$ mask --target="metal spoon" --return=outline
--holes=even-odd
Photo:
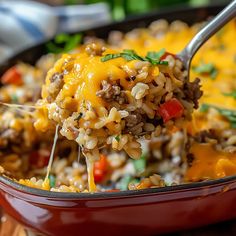
[[[184,66],[188,72],[188,77],[189,79],[189,75],[190,67],[192,59],[200,47],[212,36],[218,31],[228,22],[235,17],[236,17],[236,0],[234,0],[211,20],[211,21],[200,30],[187,45],[177,56],[182,62]]]

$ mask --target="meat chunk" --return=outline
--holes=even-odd
[[[184,87],[184,91],[186,98],[192,101],[193,101],[194,105],[194,108],[197,109],[199,105],[199,101],[198,103],[200,97],[201,97],[203,93],[204,92],[200,90],[200,80],[201,79],[197,78],[192,82],[189,82],[189,81],[185,83]]]
[[[108,102],[116,101],[120,104],[123,104],[127,102],[127,100],[125,92],[121,90],[121,89],[117,84],[113,85],[104,80],[102,82],[102,89],[97,92],[96,95],[101,98],[107,101]]]
[[[48,90],[49,96],[47,98],[48,102],[52,102],[56,97],[60,91],[64,84],[63,75],[63,73],[54,73],[52,77],[50,78],[49,79],[51,83],[47,90]]]

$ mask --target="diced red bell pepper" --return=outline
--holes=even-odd
[[[2,85],[3,84],[8,84],[21,85],[23,82],[21,73],[19,71],[16,66],[15,66],[11,68],[6,71],[1,78]]]
[[[29,159],[30,163],[33,167],[40,168],[42,168],[48,165],[49,160],[50,156],[50,152],[48,155],[43,155],[41,154],[37,151],[33,151],[30,155]]]
[[[180,101],[175,98],[173,98],[161,105],[160,106],[158,110],[158,113],[162,118],[164,122],[165,123],[170,120],[174,118],[178,118],[182,116],[184,111],[184,108]]]
[[[167,52],[165,52],[163,56],[161,56],[160,60],[163,61],[161,60],[165,60],[168,55],[170,55],[174,57],[176,60],[177,58],[176,54],[171,53]]]
[[[94,179],[96,183],[102,182],[104,179],[104,178],[106,175],[108,168],[108,162],[105,155],[101,155],[100,158],[100,160],[95,162],[94,165]]]

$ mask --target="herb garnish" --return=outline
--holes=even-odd
[[[49,184],[52,189],[53,186],[54,188],[56,184],[56,180],[55,176],[50,174],[48,178],[49,178]]]
[[[228,93],[223,93],[224,96],[234,97],[232,98],[236,99],[236,90],[233,91]]]
[[[118,143],[120,140],[120,136],[118,134],[115,138],[115,139]]]
[[[201,108],[200,109],[201,112],[207,112],[209,108],[214,108],[216,110],[223,116],[229,120],[232,128],[236,128],[236,110],[233,110],[221,108],[210,104],[202,104]]]
[[[144,172],[146,167],[146,155],[143,154],[140,158],[141,159],[133,160],[133,164],[138,175],[139,174],[140,174]]]
[[[151,63],[153,65],[168,65],[168,61],[162,61],[161,58],[165,53],[165,49],[161,49],[160,51],[156,52],[148,52],[146,56],[144,57],[141,56],[137,54],[134,50],[124,49],[121,53],[109,54],[107,54],[103,57],[101,59],[102,62],[105,62],[109,60],[122,57],[123,58],[128,61],[134,60],[147,61]]]
[[[48,52],[56,54],[68,52],[74,49],[80,43],[82,39],[82,35],[80,34],[71,35],[65,34],[64,33],[56,36],[54,40],[46,44],[46,49],[47,47]]]
[[[214,80],[216,77],[218,73],[218,71],[216,67],[215,67],[213,63],[204,63],[202,62],[199,66],[195,66],[192,68],[194,72],[201,74],[209,74],[212,80]]]

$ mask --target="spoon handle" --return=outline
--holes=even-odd
[[[202,45],[213,35],[229,21],[235,17],[236,15],[236,0],[234,0],[226,7],[215,17],[205,26],[198,32],[188,44],[182,51],[179,55],[180,58],[184,63],[187,69],[189,67],[192,59],[195,54]]]

